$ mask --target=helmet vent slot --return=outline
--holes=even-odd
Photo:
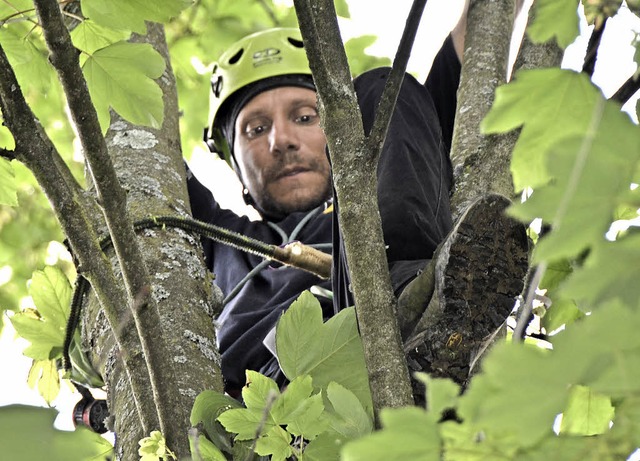
[[[303,48],[303,42],[294,38],[288,37],[287,39],[292,46],[299,48]]]
[[[244,52],[244,48],[241,48],[238,52],[231,57],[228,62],[230,64],[234,64],[238,62],[242,56]]]

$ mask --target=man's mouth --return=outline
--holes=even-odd
[[[305,167],[299,166],[293,166],[289,167],[286,167],[280,171],[278,175],[277,174],[277,179],[283,178],[286,177],[294,176],[298,174],[310,171],[310,169]]]

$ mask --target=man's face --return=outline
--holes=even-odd
[[[329,164],[325,152],[326,138],[320,127],[315,92],[307,88],[284,86],[262,92],[249,101],[240,111],[235,122],[234,154],[240,171],[242,181],[261,212],[270,216],[281,218],[292,212],[310,210],[329,198],[331,193]]]

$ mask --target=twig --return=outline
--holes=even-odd
[[[392,68],[387,80],[376,114],[372,130],[367,143],[376,153],[376,158],[380,155],[384,141],[386,137],[392,116],[404,77],[407,65],[420,22],[427,0],[414,0],[408,16],[401,40],[395,56]]]
[[[602,37],[608,18],[605,18],[604,22],[600,28],[594,28],[590,37],[585,57],[583,66],[582,71],[591,77],[594,71],[597,58],[597,54],[601,41]]]
[[[640,79],[635,75],[627,80],[616,92],[610,99],[618,102],[623,105],[628,102],[633,95],[640,89]]]

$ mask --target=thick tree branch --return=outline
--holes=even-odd
[[[17,81],[3,49],[0,46],[0,104],[5,122],[15,138],[17,158],[31,170],[50,201],[65,233],[69,238],[73,251],[79,261],[79,269],[92,284],[100,299],[112,325],[119,345],[122,351],[137,350],[137,338],[127,334],[130,329],[118,328],[122,313],[120,308],[126,305],[126,298],[117,281],[108,260],[99,248],[97,236],[84,210],[81,206],[82,200],[77,189],[71,187],[64,173],[59,170],[55,158],[60,156],[51,142],[37,123],[21,92]],[[136,380],[134,370],[147,365],[138,361],[142,357],[132,354],[123,354],[123,360],[134,392],[134,396],[137,406],[148,387],[148,381]],[[139,417],[144,428],[150,427],[149,421],[145,421],[143,409],[138,407]]]
[[[506,82],[507,66],[514,20],[515,0],[472,0],[469,5],[464,55],[451,154],[456,182],[456,188],[452,200],[452,209],[454,217],[459,216],[473,199],[487,192],[496,192],[511,198],[514,194],[509,166],[513,142],[512,137],[501,135],[484,136],[480,133],[479,124],[491,108],[496,87]]]
[[[108,153],[106,142],[102,136],[97,116],[78,62],[77,50],[73,46],[58,4],[55,0],[36,0],[34,3],[44,31],[45,40],[50,51],[50,60],[58,72],[88,165],[113,243],[128,294],[127,304],[130,308],[147,366],[148,379],[155,403],[155,411],[144,413],[152,428],[164,429],[171,419],[171,409],[166,407],[161,380],[157,373],[170,374],[171,370],[163,369],[162,357],[164,350],[164,337],[151,338],[148,332],[153,331],[151,326],[160,324],[160,318],[151,294],[149,277],[126,208],[126,193],[120,185]]]
[[[333,2],[329,0],[316,1],[295,0],[295,6],[319,97],[325,131],[331,156],[335,188],[340,211],[339,222],[344,241],[360,331],[362,338],[376,415],[382,407],[396,407],[413,403],[408,372],[395,316],[396,299],[391,288],[377,202],[376,173],[378,155],[367,148],[360,114],[336,18]]]

